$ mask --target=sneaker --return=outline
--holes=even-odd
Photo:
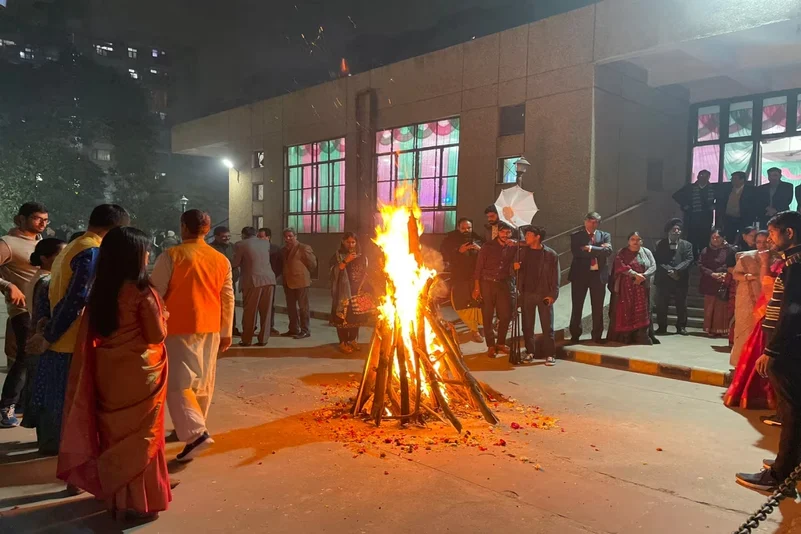
[[[473,332],[471,338],[473,342],[479,343],[483,343],[484,341],[484,337],[480,332],[476,331],[477,332]]]
[[[191,443],[187,444],[182,451],[182,452],[177,455],[176,460],[181,463],[185,463],[192,460],[201,452],[206,449],[214,443],[214,441],[206,431],[201,436]]]
[[[689,334],[686,328],[677,328],[677,334],[683,336],[688,336]]]
[[[522,355],[519,363],[522,364],[533,364],[535,360],[535,358],[534,354],[530,353],[525,353],[527,354]]]
[[[309,332],[302,332],[298,334],[292,337],[297,340],[311,337]]]
[[[13,404],[7,408],[0,409],[0,428],[13,428],[19,426],[20,422],[19,420],[15,415],[15,408]]]
[[[769,426],[777,426],[781,428],[782,424],[778,417],[778,413],[766,416],[761,416],[760,419],[763,423]]]
[[[279,336],[282,337],[294,337],[300,334],[296,332],[286,331],[288,332],[280,333]]]
[[[496,354],[496,348],[494,347],[489,347],[487,353],[489,358],[492,358],[501,357]]]
[[[766,469],[771,469],[774,465],[776,460],[772,459],[764,459],[763,462],[763,467]]]
[[[764,469],[760,472],[755,474],[737,473],[736,476],[737,482],[742,485],[749,488],[761,491],[770,492],[774,491],[778,488],[780,483],[773,474],[771,469]]]
[[[547,357],[546,360],[545,365],[548,366],[554,366],[556,362],[555,358],[551,356],[552,357]]]

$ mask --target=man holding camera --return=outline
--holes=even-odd
[[[482,324],[482,320],[480,303],[472,298],[473,282],[473,276],[478,256],[483,240],[473,230],[473,222],[467,218],[461,218],[457,224],[457,229],[447,234],[440,248],[441,253],[446,264],[446,269],[451,273],[451,302],[458,315],[471,331],[473,341],[482,343],[484,338],[479,329]]]

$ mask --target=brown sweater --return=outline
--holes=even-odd
[[[35,248],[38,238],[28,238],[17,229],[11,229],[8,235],[0,237],[0,289],[5,292],[11,284],[15,285],[20,291],[25,292],[28,285],[39,269],[30,264],[30,257]],[[26,308],[13,305],[6,297],[9,318],[27,312]]]

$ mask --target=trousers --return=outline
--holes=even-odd
[[[275,289],[275,285],[268,285],[259,287],[249,288],[243,291],[243,319],[242,342],[245,344],[250,344],[252,340],[256,324],[256,320],[257,314],[259,322],[258,341],[262,345],[269,339],[271,327],[268,326],[272,313]]]
[[[294,334],[305,333],[310,333],[310,320],[309,291],[309,287],[291,289],[285,286],[285,291],[287,306],[287,312],[289,316],[289,332]]]
[[[25,384],[27,376],[27,369],[25,348],[30,326],[30,317],[28,313],[21,313],[10,319],[10,323],[15,339],[15,360],[8,372],[2,388],[2,396],[0,400],[0,409],[5,409],[11,406],[19,403],[21,393]]]
[[[514,308],[514,302],[509,281],[498,282],[487,280],[480,280],[480,286],[481,296],[483,300],[482,309],[483,323],[485,327],[485,338],[488,349],[496,346],[505,344]],[[496,339],[493,330],[493,316],[497,313],[498,320],[498,334]]]
[[[206,422],[215,386],[217,357],[220,343],[220,333],[199,333],[182,335],[168,335],[165,341],[168,357],[169,378],[167,389],[167,406],[178,437],[182,442],[191,443],[207,431]]]
[[[527,353],[532,354],[537,354],[534,332],[536,315],[539,314],[541,330],[543,335],[542,352],[538,356],[544,358],[553,356],[555,352],[555,339],[553,309],[553,304],[549,305],[543,302],[544,297],[534,293],[524,293],[522,296],[522,331],[525,343]]]
[[[677,284],[664,284],[656,287],[656,305],[657,323],[660,330],[667,330],[667,322],[668,308],[672,296],[673,298],[677,312],[677,322],[676,327],[679,329],[686,328],[688,319],[687,304],[687,298],[688,288],[680,286]]]
[[[580,338],[582,331],[582,320],[584,304],[588,290],[590,294],[592,319],[592,339],[596,341],[601,340],[603,333],[603,309],[606,286],[601,280],[600,271],[590,271],[585,278],[571,282],[571,291],[572,303],[571,318],[569,330],[572,338]]]
[[[778,416],[782,423],[778,453],[773,468],[773,473],[779,481],[784,481],[801,462],[801,363],[789,356],[772,360],[768,370],[769,380],[776,394],[777,400]]]

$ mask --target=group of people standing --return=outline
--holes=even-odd
[[[228,260],[204,242],[211,225],[207,213],[191,209],[181,216],[181,243],[162,253],[149,276],[150,237],[130,225],[130,217],[122,206],[101,204],[90,215],[87,230],[68,243],[56,238],[39,239],[49,222],[48,211],[42,204],[24,203],[15,219],[15,228],[0,239],[0,285],[6,295],[16,349],[3,389],[0,426],[7,428],[19,425],[35,428],[40,454],[58,456],[57,473],[72,492],[88,491],[106,502],[109,510],[119,518],[152,519],[171,502],[171,487],[165,456],[165,406],[169,409],[178,439],[185,443],[176,460],[186,463],[214,443],[205,424],[213,394],[217,356],[231,346],[234,306],[232,270]]]

